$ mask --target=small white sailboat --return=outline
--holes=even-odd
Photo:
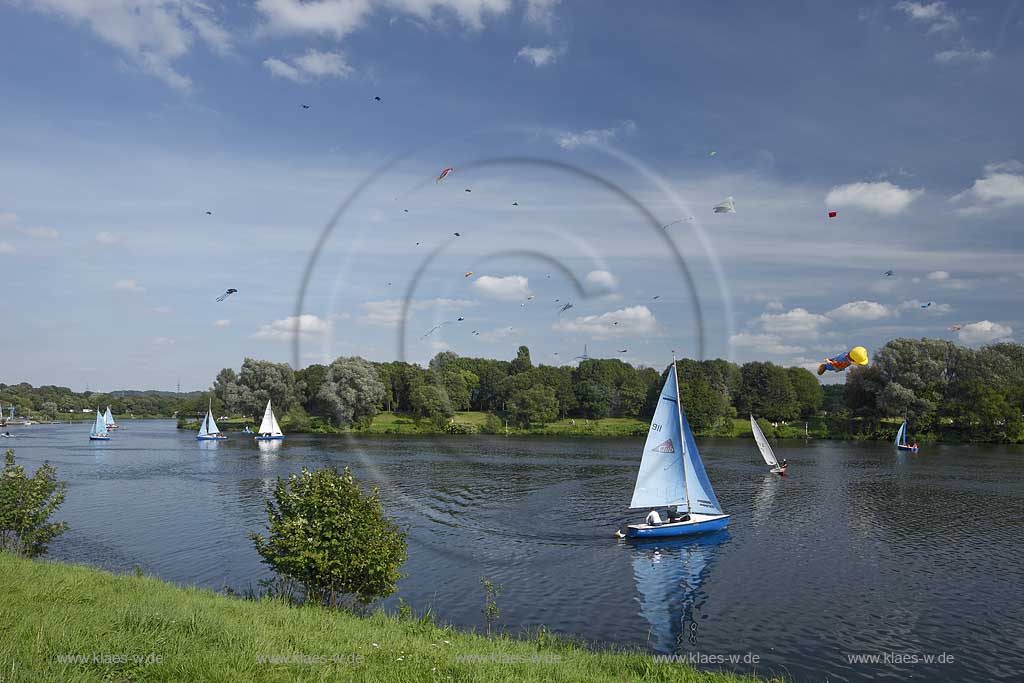
[[[771,467],[771,472],[783,476],[786,474],[787,464],[780,465],[777,460],[770,445],[752,414],[750,417],[752,431],[759,450],[767,465]]]
[[[898,450],[916,453],[918,452],[919,448],[917,443],[909,444],[907,442],[907,430],[908,422],[906,416],[903,422],[897,433],[894,444]]]
[[[227,436],[221,432],[214,419],[212,411],[212,398],[209,405],[208,411],[196,436],[196,440],[203,441],[226,440]]]
[[[285,438],[273,412],[270,399],[268,401],[264,416],[255,438],[258,441],[281,440]]]
[[[90,432],[89,439],[99,441],[106,440],[110,440],[103,414],[97,409],[95,421]]]
[[[723,513],[703,466],[694,438],[681,404],[674,358],[646,439],[630,509],[651,509],[645,523],[627,525],[625,536],[629,538],[643,538],[688,535],[724,529],[729,523],[730,515]],[[663,522],[657,510],[660,506],[670,508],[667,521]],[[673,508],[684,508],[678,516],[671,513]]]
[[[105,412],[104,416],[104,420],[107,430],[110,431],[118,429],[118,426],[115,421],[111,411],[111,407],[108,405]]]

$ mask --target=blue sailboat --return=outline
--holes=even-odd
[[[203,441],[226,440],[227,436],[221,432],[214,419],[212,412],[212,398],[207,412],[199,431],[196,436],[196,440]]]
[[[917,442],[908,445],[907,440],[907,418],[905,417],[903,422],[896,435],[895,444],[897,450],[906,451],[917,453],[919,449]]]
[[[90,432],[89,439],[95,441],[110,440],[110,437],[107,431],[106,421],[105,423],[104,416],[98,409],[96,413],[96,418]]]
[[[652,510],[644,523],[627,525],[626,538],[650,538],[697,534],[724,529],[729,523],[730,515],[723,513],[706,473],[695,441],[681,404],[675,362],[673,358],[646,440],[630,508]],[[661,507],[671,508],[664,522],[656,509]]]

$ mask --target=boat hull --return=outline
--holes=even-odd
[[[274,435],[270,436],[256,436],[255,439],[257,441],[269,441],[282,440],[285,438],[284,435]]]
[[[110,436],[91,436],[91,434],[89,438],[91,442],[92,441],[103,441],[110,440]]]
[[[911,446],[897,445],[897,449],[901,451],[913,452],[914,453],[918,452],[919,448],[916,446]]]
[[[227,440],[228,436],[219,435],[221,436],[197,436],[195,437],[197,441],[214,441]]]
[[[726,528],[732,516],[726,514],[720,515],[711,515],[691,514],[690,519],[682,522],[666,523],[660,525],[634,524],[628,526],[626,532],[626,538],[658,538],[699,534],[721,530]]]

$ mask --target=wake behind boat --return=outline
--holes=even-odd
[[[765,461],[771,468],[771,472],[785,477],[787,467],[786,460],[780,465],[770,445],[752,414],[750,418],[752,430],[754,437],[761,454]]]
[[[907,430],[908,424],[906,416],[896,436],[895,443],[897,450],[906,451],[917,453],[919,449],[917,442],[910,445],[907,442]]]
[[[280,440],[284,439],[284,436],[273,412],[270,399],[268,401],[264,416],[256,436],[255,440],[259,441]]]
[[[629,538],[654,538],[695,534],[724,529],[729,523],[730,515],[724,514],[709,481],[681,404],[674,358],[646,439],[630,509],[651,509],[644,524],[628,524],[625,535]],[[663,521],[656,508],[668,507],[667,521]],[[685,507],[685,513],[675,513],[678,507]]]

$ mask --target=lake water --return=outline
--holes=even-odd
[[[1020,619],[1024,581],[1024,449],[1018,447],[925,445],[921,456],[900,456],[884,443],[777,442],[776,453],[791,462],[788,478],[767,475],[752,440],[700,440],[708,473],[724,509],[734,516],[728,531],[689,540],[638,545],[612,538],[621,522],[642,519],[643,511],[626,511],[643,441],[482,437],[444,438],[349,438],[295,435],[269,449],[240,434],[221,444],[201,444],[166,421],[127,422],[109,443],[87,441],[88,425],[31,426],[0,443],[30,467],[48,459],[70,485],[62,513],[72,529],[51,547],[50,557],[117,570],[141,570],[178,583],[245,589],[267,575],[245,533],[264,530],[264,502],[276,477],[307,468],[351,466],[358,477],[382,486],[387,511],[409,529],[409,556],[398,591],[417,611],[432,607],[439,620],[470,628],[482,626],[482,576],[502,585],[500,625],[513,632],[539,627],[601,644],[640,646],[655,652],[726,658],[719,668],[775,674],[799,681],[936,680],[979,681],[1017,678],[1024,669],[1024,625]],[[851,662],[850,656],[878,657],[878,663]]]

